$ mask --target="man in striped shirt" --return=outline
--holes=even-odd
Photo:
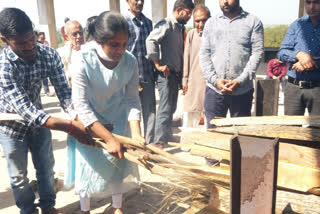
[[[56,195],[54,189],[54,174],[53,170],[54,162],[52,147],[51,133],[49,129],[64,131],[75,137],[81,142],[87,144],[93,144],[92,139],[86,133],[84,126],[79,121],[70,121],[63,119],[52,117],[43,110],[40,97],[41,83],[42,80],[49,77],[56,91],[59,100],[62,107],[65,111],[69,111],[71,106],[71,92],[67,83],[60,58],[55,50],[47,46],[37,43],[37,39],[33,29],[33,25],[30,19],[22,10],[15,8],[5,8],[0,13],[0,39],[7,45],[0,57],[0,113],[15,113],[20,115],[24,119],[21,121],[12,121],[0,123],[0,141],[7,161],[8,171],[15,201],[20,210],[20,214],[29,214],[38,213],[35,202],[35,195],[32,189],[27,176],[27,159],[28,150],[31,151],[33,163],[36,170],[37,180],[40,200],[38,205],[42,210],[42,214],[55,214],[59,212],[54,208]]]

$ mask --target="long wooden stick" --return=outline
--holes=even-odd
[[[158,148],[153,145],[149,144],[150,145],[143,145],[136,141],[130,138],[114,134],[113,135],[114,137],[119,140],[120,143],[128,145],[137,147],[142,149],[151,151],[164,157],[169,159],[169,160],[173,161],[178,164],[189,165],[198,165],[193,163],[192,163],[182,160],[179,158],[163,150]],[[96,138],[95,139],[97,146],[98,146],[102,148],[107,149],[105,142],[102,141],[102,139]]]
[[[315,127],[320,127],[320,116],[288,116],[284,115],[286,116],[268,116],[246,117],[237,117],[233,118],[215,119],[211,120],[210,123],[218,127],[230,126],[237,125],[235,126],[254,125],[309,125]]]
[[[320,133],[318,128],[307,128],[290,126],[272,125],[252,125],[248,126],[242,126],[224,127],[220,127],[213,129],[208,129],[209,132],[214,132],[226,134],[238,134],[248,136],[259,137],[274,138],[279,137],[283,141],[291,140],[294,141],[302,141],[307,145],[308,142],[320,142]]]
[[[170,142],[169,145],[180,147],[184,147],[189,148],[192,150],[197,150],[202,152],[206,152],[209,153],[214,154],[226,160],[230,159],[230,153],[231,152],[216,148],[212,148],[204,146],[192,144],[190,144],[174,143]]]

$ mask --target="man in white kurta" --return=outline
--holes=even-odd
[[[71,78],[72,62],[75,57],[76,53],[81,49],[81,45],[85,44],[84,43],[83,29],[81,25],[78,21],[73,20],[69,20],[64,27],[65,32],[67,41],[63,47],[56,49],[59,54],[61,58],[64,65],[64,70],[69,83],[69,87],[71,87]]]
[[[195,127],[200,123],[201,116],[204,111],[204,107],[203,107],[205,92],[206,82],[203,75],[199,62],[199,57],[200,43],[203,30],[205,23],[210,16],[210,12],[208,8],[203,5],[197,5],[195,9],[193,14],[194,22],[194,29],[190,30],[187,36],[185,45],[184,58],[183,81],[182,80],[184,95],[185,93],[184,102],[184,110],[183,127]]]

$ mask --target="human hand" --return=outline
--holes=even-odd
[[[306,71],[303,66],[302,66],[300,62],[295,62],[297,63],[293,64],[292,69],[296,70],[298,72],[302,72]]]
[[[229,81],[225,86],[226,89],[224,89],[228,92],[230,91],[232,92],[240,85],[238,81],[239,80],[234,79],[234,80]]]
[[[121,147],[121,143],[116,139],[114,137],[110,138],[112,139],[104,140],[106,143],[105,149],[106,148],[109,154],[117,158],[123,159],[124,155],[123,157],[123,152]]]
[[[162,65],[162,66],[158,64],[154,65],[156,66],[156,68],[159,72],[163,72],[165,77],[168,77],[170,74],[170,70],[168,66],[166,65]]]
[[[217,88],[223,93],[228,93],[229,91],[229,90],[226,86],[226,84],[230,82],[230,80],[223,79],[219,79],[216,84]]]
[[[276,76],[272,76],[272,79],[278,79],[278,77]]]
[[[72,130],[68,132],[71,132],[70,135],[77,139],[80,143],[92,146],[96,145],[95,144],[95,143],[91,136],[86,130],[82,123],[78,120],[74,120],[73,122],[72,120]]]
[[[314,57],[307,53],[303,52],[298,52],[298,54],[296,56],[297,59],[300,64],[298,68],[299,70],[299,72],[306,71],[307,71],[319,68],[318,67],[318,66],[314,60],[319,59],[319,57]],[[301,71],[301,68],[303,68],[303,70]]]
[[[188,90],[188,86],[183,86],[182,90],[183,88],[183,95],[185,95],[186,94]]]
[[[143,146],[147,145],[146,144],[145,138],[140,135],[134,135],[136,136],[132,136],[132,139],[139,144]],[[131,149],[130,146],[123,145],[125,148],[130,149]]]

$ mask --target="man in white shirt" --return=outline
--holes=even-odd
[[[72,63],[72,59],[77,51],[79,51],[81,47],[84,43],[83,29],[81,25],[78,21],[73,20],[69,20],[64,27],[65,32],[67,41],[65,45],[62,47],[57,49],[58,52],[61,58],[64,65],[64,70],[69,83],[69,87],[71,87],[71,70],[70,68]]]

